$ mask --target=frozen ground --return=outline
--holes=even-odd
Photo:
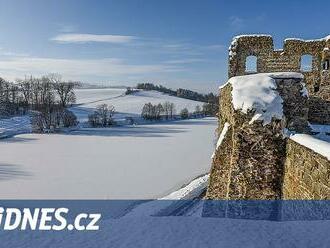
[[[120,127],[105,129],[84,129],[68,134],[53,134],[49,135],[33,134],[18,135],[9,139],[0,140],[0,198],[15,199],[73,199],[141,199],[162,197],[198,176],[209,171],[211,162],[210,158],[214,147],[213,143],[216,121],[213,117],[204,119],[180,121],[164,124],[143,125],[127,127]]]
[[[190,112],[194,111],[196,106],[198,105],[202,108],[203,103],[201,102],[180,98],[172,96],[155,91],[142,91],[136,92],[130,95],[124,95],[126,89],[80,89],[76,91],[77,101],[77,106],[70,109],[78,116],[78,119],[82,122],[87,121],[88,115],[94,111],[95,107],[101,104],[107,104],[115,106],[116,113],[114,116],[115,119],[121,119],[127,117],[139,117],[144,104],[150,102],[153,104],[163,103],[167,101],[174,103],[178,114],[183,108],[187,108]]]

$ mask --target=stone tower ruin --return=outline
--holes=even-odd
[[[206,199],[260,199],[264,200],[285,199],[330,199],[330,158],[323,154],[317,152],[292,138],[295,134],[304,135],[311,140],[315,139],[310,123],[321,124],[330,124],[330,37],[316,40],[285,39],[283,50],[274,50],[273,38],[268,35],[245,35],[235,37],[229,48],[229,67],[228,72],[229,82],[220,88],[219,117],[219,139],[213,157],[209,183],[206,195]],[[254,102],[245,112],[243,107],[236,102],[240,99],[245,99],[247,93],[250,98],[244,103],[260,99],[252,97],[257,94],[262,86],[266,97],[277,95],[282,101],[275,106],[281,109],[281,117],[272,115],[270,120],[266,122],[259,118],[268,111],[263,102]],[[310,56],[310,66],[306,68],[302,67],[305,55]],[[248,60],[252,57],[255,64],[255,70],[249,70]],[[330,142],[324,145],[330,151]]]
[[[274,50],[273,38],[269,35],[242,35],[234,38],[229,48],[229,59],[228,78],[255,73],[282,72],[299,72],[303,74],[307,89],[310,97],[309,102],[310,111],[309,112],[309,119],[311,122],[324,123],[330,123],[330,36],[322,39],[310,40],[304,40],[293,38],[285,39],[283,49],[278,50]],[[246,59],[254,57],[256,61],[256,71],[247,71]],[[302,58],[305,56],[311,56],[311,64],[309,68],[302,68]]]

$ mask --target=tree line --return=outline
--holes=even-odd
[[[212,93],[207,94],[203,94],[193,91],[186,89],[180,88],[176,90],[173,90],[169,88],[165,87],[161,85],[155,85],[151,83],[140,83],[138,84],[137,85],[137,89],[150,90],[154,90],[165,93],[170,95],[192,100],[204,102],[212,104],[218,104],[218,96]]]
[[[195,118],[209,116],[213,116],[216,110],[212,107],[215,105],[211,104],[205,103],[201,106],[197,105],[192,113],[187,110],[189,109],[185,108],[184,108],[180,110],[179,115],[176,115],[176,108],[175,104],[167,101],[167,102],[155,104],[149,103],[151,102],[144,104],[144,105],[141,112],[141,117],[146,120],[159,120],[163,119],[167,120],[172,119],[179,117],[183,119],[187,119],[192,117]]]
[[[74,114],[66,108],[73,104],[76,100],[74,89],[80,83],[69,81],[63,81],[60,75],[56,74],[49,74],[51,75],[40,77],[27,77],[24,79],[18,79],[14,82],[10,82],[0,78],[0,117],[9,117],[14,115],[32,113],[32,125],[35,132],[42,132],[48,129],[55,129],[61,127],[69,127],[77,124],[77,120]]]
[[[155,120],[164,119],[168,120],[169,119],[173,119],[174,116],[176,112],[174,103],[168,102],[164,102],[162,105],[161,103],[154,105],[153,104],[149,102],[150,103],[147,103],[143,106],[141,115],[144,119],[149,120]]]

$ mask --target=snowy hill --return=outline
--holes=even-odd
[[[125,94],[126,89],[123,88],[119,89],[111,88],[108,88],[104,89],[79,89],[75,90],[76,96],[76,103],[79,104],[91,104],[96,103],[94,104],[99,104],[100,101],[105,101],[114,97],[116,97],[121,96]]]
[[[163,197],[171,198],[180,196],[187,197],[191,195],[186,189],[196,187],[198,191],[205,188],[206,177],[201,181],[195,181],[174,194],[167,195],[187,184],[193,179],[208,172],[210,166],[213,147],[214,132],[217,123],[215,118],[208,118],[188,120],[181,120],[163,123],[152,122],[147,125],[141,125],[119,126],[107,128],[86,128],[82,127],[74,131],[57,134],[29,134],[31,130],[29,116],[23,116],[0,120],[0,135],[13,137],[0,140],[0,148],[1,152],[0,165],[0,198],[13,199],[23,198],[28,199],[153,199]],[[154,91],[142,91],[129,95],[125,95],[126,89],[80,89],[76,91],[78,104],[70,109],[77,114],[81,122],[86,120],[89,113],[93,112],[96,106],[102,104],[111,104],[115,106],[117,112],[115,116],[116,120],[126,116],[132,116],[139,119],[142,106],[148,102],[155,104],[167,101],[174,103],[178,112],[185,107],[192,111],[203,103],[167,95]]]
[[[116,119],[120,119],[126,117],[139,117],[144,104],[150,102],[153,104],[163,103],[167,101],[175,104],[175,108],[178,114],[183,108],[187,108],[190,112],[194,111],[196,106],[202,107],[203,103],[201,102],[181,98],[165,94],[155,91],[139,91],[129,95],[125,95],[126,89],[80,89],[76,90],[77,102],[77,106],[70,108],[77,116],[80,122],[87,121],[88,114],[92,113],[97,106],[103,104],[107,104],[115,106],[116,113],[114,117]]]
[[[107,88],[105,89],[76,89],[76,96],[77,100],[75,106],[69,109],[77,116],[80,123],[87,122],[89,114],[93,113],[97,106],[103,104],[113,105],[116,111],[114,118],[118,123],[128,117],[140,118],[142,108],[144,104],[150,102],[153,104],[163,103],[167,101],[175,104],[176,113],[179,113],[183,108],[187,108],[190,112],[194,111],[196,106],[202,107],[203,103],[201,102],[190,100],[168,95],[155,91],[142,91],[136,92],[130,95],[125,95],[126,89],[124,88]],[[30,116],[20,116],[6,119],[0,119],[0,138],[11,136],[16,134],[29,133],[31,132]]]

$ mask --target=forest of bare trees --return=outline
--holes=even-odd
[[[9,82],[1,78],[0,79],[0,118],[10,117],[15,115],[32,114],[32,125],[35,132],[43,132],[46,130],[55,129],[61,127],[68,127],[78,124],[75,115],[66,108],[70,106],[76,101],[74,90],[78,83],[70,81],[63,81],[60,75],[54,74],[53,74],[39,78],[35,77],[27,77],[24,79],[19,79],[14,82]]]
[[[168,120],[169,119],[173,119],[174,116],[176,112],[174,103],[168,102],[166,102],[162,104],[161,103],[154,105],[151,103],[146,103],[143,107],[141,115],[145,120],[155,120],[164,119]]]
[[[114,125],[115,123],[113,119],[113,116],[115,112],[115,110],[114,106],[105,104],[100,104],[102,105],[97,106],[96,110],[91,114],[88,116],[88,120],[89,124],[93,127],[106,127]]]

